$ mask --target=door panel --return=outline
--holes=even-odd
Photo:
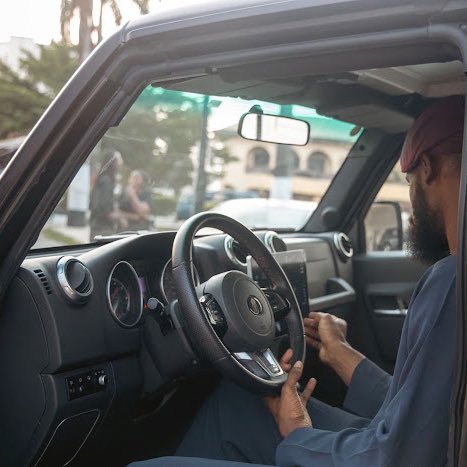
[[[402,328],[412,293],[419,279],[427,267],[409,258],[405,251],[391,251],[389,252],[373,252],[359,255],[354,258],[354,279],[359,298],[356,312],[357,316],[352,335],[353,344],[358,347],[371,359],[389,371],[393,370],[397,354]]]

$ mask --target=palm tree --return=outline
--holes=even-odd
[[[92,50],[102,39],[102,19],[104,6],[108,4],[113,14],[116,25],[120,25],[122,18],[121,12],[117,0],[62,0],[61,5],[61,15],[60,19],[62,40],[66,43],[70,43],[70,24],[75,15],[79,14],[79,53],[80,61],[82,61],[89,55]],[[132,0],[139,8],[141,14],[145,14],[149,12],[149,0]],[[97,1],[99,1],[99,21],[97,25],[94,25],[93,18],[93,9]]]
[[[139,8],[142,15],[149,13],[149,0],[133,0],[133,4],[134,2]]]

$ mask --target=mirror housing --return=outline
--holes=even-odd
[[[308,143],[310,134],[310,126],[308,122],[294,118],[253,112],[242,115],[238,127],[238,134],[246,139],[272,143],[304,146]]]

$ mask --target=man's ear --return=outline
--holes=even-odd
[[[423,154],[420,159],[420,166],[421,178],[424,183],[428,185],[434,181],[436,177],[436,170],[435,165],[433,161],[430,157],[425,154]]]

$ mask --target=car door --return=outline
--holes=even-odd
[[[354,283],[357,293],[357,304],[352,322],[351,340],[367,356],[389,372],[394,369],[402,328],[412,294],[417,283],[428,266],[412,259],[407,250],[407,239],[408,221],[411,211],[407,182],[396,164],[379,191],[376,200],[358,222],[358,233],[359,239],[357,253],[354,257]]]

